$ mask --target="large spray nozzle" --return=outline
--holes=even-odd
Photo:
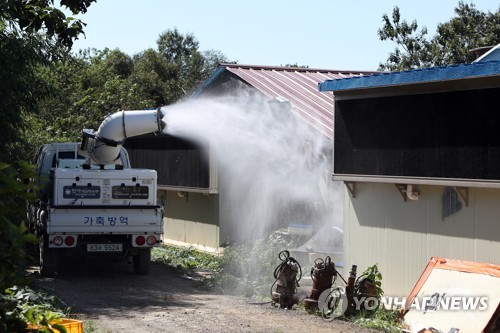
[[[103,165],[113,163],[119,156],[120,150],[126,138],[154,132],[161,132],[165,129],[167,125],[163,119],[165,115],[165,110],[159,108],[155,110],[144,110],[120,111],[112,114],[105,118],[96,133],[92,130],[84,129],[82,135],[82,153],[89,158],[92,164]]]
[[[165,118],[166,110],[160,107],[160,108],[157,109],[157,120],[158,124],[159,132],[163,132],[167,127],[167,123],[163,120],[164,116]]]

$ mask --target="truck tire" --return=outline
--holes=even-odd
[[[150,248],[148,249],[140,249],[137,254],[133,257],[133,264],[134,272],[135,274],[146,275],[149,273],[150,264],[151,256],[151,250]]]
[[[49,248],[41,242],[40,245],[40,274],[43,276],[49,277],[54,275],[57,265],[57,254],[54,250]]]

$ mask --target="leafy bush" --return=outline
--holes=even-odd
[[[171,265],[186,273],[191,273],[196,270],[201,270],[213,272],[218,270],[222,261],[221,257],[206,253],[201,252],[191,247],[189,248],[184,248],[165,245],[159,248],[154,248],[152,252],[152,261],[160,262]]]
[[[0,291],[19,283],[23,275],[23,271],[28,260],[25,250],[25,245],[29,242],[36,242],[35,236],[27,233],[27,228],[25,224],[26,210],[26,201],[35,199],[33,195],[27,191],[33,186],[28,182],[19,181],[25,179],[30,179],[33,174],[33,166],[23,162],[20,162],[17,169],[6,163],[0,162]]]
[[[361,311],[357,313],[355,317],[351,318],[352,322],[362,327],[376,329],[391,333],[401,332],[403,327],[405,328],[403,323],[399,324],[396,322],[400,312],[397,310],[391,310],[380,307],[374,312],[368,311]]]
[[[54,297],[40,291],[36,291],[27,287],[13,287],[5,290],[0,296],[0,332],[24,332],[28,331],[28,323],[37,328],[30,331],[47,332],[53,332],[53,328],[62,332],[66,332],[65,328],[57,325],[57,321],[66,315],[60,309],[62,303]]]
[[[51,321],[61,318],[62,314],[55,306],[55,298],[33,290],[27,287],[18,287],[15,285],[23,285],[24,270],[29,260],[25,250],[28,243],[36,242],[35,236],[28,233],[25,222],[26,212],[26,202],[35,199],[33,193],[28,190],[33,189],[32,183],[28,180],[34,178],[33,166],[24,162],[19,162],[16,167],[0,161],[0,332],[26,332],[29,323],[38,327],[35,331],[52,332],[52,327],[64,333],[64,328],[56,324],[50,324]]]

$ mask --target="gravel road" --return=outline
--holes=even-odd
[[[149,275],[143,276],[133,274],[131,264],[115,261],[90,262],[81,261],[68,269],[68,271],[53,278],[41,277],[37,272],[38,267],[33,267],[31,271],[34,285],[56,295],[71,308],[71,314],[78,319],[83,320],[85,332],[104,333],[132,332],[137,333],[176,332],[316,332],[370,332],[353,324],[336,320],[329,322],[300,310],[284,310],[269,304],[251,304],[249,299],[228,295],[223,295],[198,289],[194,282],[169,266],[158,263],[152,263]]]

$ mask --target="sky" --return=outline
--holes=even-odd
[[[392,42],[379,40],[377,30],[382,27],[382,16],[385,12],[390,16],[395,5],[400,8],[401,17],[409,22],[416,20],[420,26],[427,26],[429,39],[435,34],[437,24],[446,22],[453,17],[458,0],[381,0],[377,1],[361,0],[266,0],[241,1],[215,0],[98,0],[89,7],[87,13],[77,16],[86,24],[85,35],[74,43],[73,51],[88,48],[105,49],[119,49],[130,56],[150,48],[156,48],[156,41],[162,32],[177,28],[182,35],[191,34],[198,40],[200,51],[215,50],[222,52],[229,60],[240,64],[274,66],[297,64],[312,68],[346,70],[376,70],[379,64],[386,61],[389,53],[397,46]],[[498,10],[498,0],[474,0],[476,8],[485,12]]]

